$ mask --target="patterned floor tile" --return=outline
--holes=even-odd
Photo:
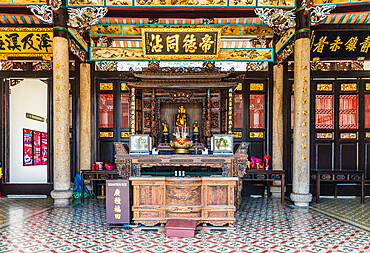
[[[107,228],[105,222],[105,203],[101,200],[89,200],[82,208],[77,201],[68,208],[53,208],[53,203],[51,199],[33,200],[15,200],[0,198],[0,252],[138,252],[146,253],[167,252],[177,252],[181,253],[194,252],[210,253],[227,252],[298,252],[362,252],[370,253],[370,235],[368,231],[333,218],[318,212],[313,209],[296,209],[281,205],[279,200],[269,199],[245,199],[236,214],[235,231],[230,232],[222,231],[197,232],[195,238],[167,238],[164,232],[150,231],[137,232],[120,228]]]

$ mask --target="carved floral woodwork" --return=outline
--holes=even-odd
[[[192,219],[196,220],[198,224],[202,223],[206,224],[208,223],[214,226],[232,225],[235,220],[234,213],[236,210],[234,203],[235,188],[238,178],[236,177],[210,177],[188,178],[162,177],[130,177],[133,187],[133,203],[132,210],[134,214],[133,220],[137,224],[141,224],[147,226],[166,223],[167,219],[184,218]]]

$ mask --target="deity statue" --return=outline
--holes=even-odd
[[[187,117],[185,108],[182,106],[181,105],[178,109],[178,114],[176,115],[176,119],[175,126],[185,126],[187,123]]]
[[[197,120],[196,120],[193,125],[193,134],[199,134],[199,125]]]
[[[168,125],[166,121],[166,119],[163,123],[162,121],[163,131],[163,133],[168,133]]]

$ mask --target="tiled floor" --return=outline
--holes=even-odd
[[[297,209],[281,205],[278,200],[254,199],[246,199],[236,214],[236,228],[235,232],[217,231],[197,233],[195,238],[166,238],[164,233],[153,231],[134,232],[129,230],[106,227],[104,204],[99,201],[91,201],[82,208],[77,203],[68,208],[58,209],[51,207],[52,203],[51,199],[37,200],[16,200],[1,198],[0,203],[1,208],[0,217],[0,252],[366,252],[370,252],[370,233],[362,229],[317,212],[312,209]]]
[[[368,227],[370,231],[370,199],[365,199],[365,204],[360,204],[360,197],[352,199],[333,199],[321,198],[319,204],[316,204],[316,202],[312,202],[311,204],[313,207],[325,212],[339,217],[359,224]]]

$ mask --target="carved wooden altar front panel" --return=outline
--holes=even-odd
[[[198,223],[208,223],[215,226],[230,225],[234,222],[234,213],[236,209],[234,205],[234,190],[238,177],[189,177],[184,178],[166,177],[130,177],[134,190],[133,194],[134,200],[132,209],[134,213],[133,221],[138,224],[140,223],[146,226],[153,226],[159,223],[166,223],[167,219],[175,218],[188,219],[195,219]]]

